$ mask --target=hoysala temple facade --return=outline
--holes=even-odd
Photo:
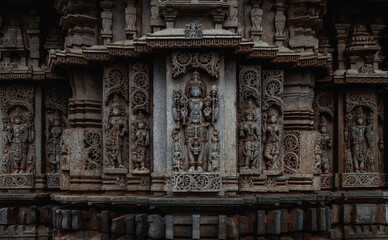
[[[285,240],[332,239],[388,239],[388,166],[385,162],[388,152],[384,106],[387,102],[388,82],[388,15],[388,1],[384,0],[57,0],[1,0],[0,5],[0,239],[121,239],[239,239],[248,240],[281,239]]]

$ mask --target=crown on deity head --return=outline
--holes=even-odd
[[[206,95],[207,91],[206,86],[202,80],[201,81],[200,76],[198,72],[198,71],[195,70],[192,74],[190,79],[186,85],[185,92],[187,97],[191,96],[191,91],[194,86],[197,86],[201,91],[201,96],[203,99]]]

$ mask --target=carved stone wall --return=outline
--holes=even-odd
[[[349,1],[319,0],[143,0],[55,0],[1,0],[0,5],[0,239],[296,239],[388,239],[386,166],[384,158],[387,154],[385,111],[388,85],[387,34],[388,0]]]

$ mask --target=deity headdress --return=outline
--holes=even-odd
[[[327,123],[326,118],[322,115],[319,120],[319,125],[320,129],[322,127],[327,127]]]
[[[113,111],[113,109],[118,108],[120,110],[120,114],[123,115],[125,111],[124,106],[121,100],[120,99],[120,98],[116,93],[113,97],[111,108],[111,111]]]
[[[22,120],[23,122],[24,120],[24,115],[22,109],[20,107],[16,107],[15,112],[12,119],[13,123],[15,120],[16,118],[17,120],[17,118]]]
[[[192,74],[190,79],[186,85],[185,90],[186,96],[191,97],[191,91],[194,86],[198,87],[201,91],[201,96],[203,99],[206,95],[207,91],[206,86],[202,80],[201,81],[199,73],[196,71],[195,70]]]
[[[253,115],[253,119],[256,120],[257,118],[257,113],[255,109],[254,105],[251,99],[249,99],[245,107],[244,113],[244,117],[245,117],[250,114]]]
[[[362,108],[363,107],[358,107],[357,110],[355,117],[357,118],[355,118],[356,122],[359,118],[363,118],[361,119],[366,120],[364,118],[364,114]]]

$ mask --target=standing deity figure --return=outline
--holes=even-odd
[[[51,173],[55,173],[59,171],[61,157],[62,153],[61,144],[61,138],[65,124],[64,124],[63,120],[59,111],[55,111],[54,114],[53,118],[49,120],[47,136],[48,141],[47,145],[48,151],[48,155],[47,159],[51,166]]]
[[[10,123],[5,126],[6,130],[5,143],[5,147],[10,147],[10,158],[11,158],[14,170],[14,173],[25,173],[27,164],[30,144],[34,141],[34,133],[33,129],[27,122],[25,115],[20,107],[16,107],[15,111],[11,116]]]
[[[147,152],[146,149],[150,144],[150,136],[148,123],[144,116],[144,115],[141,111],[137,114],[137,118],[132,127],[132,160],[134,164],[134,170],[137,171],[148,171],[146,164],[147,159],[146,156]]]
[[[264,145],[264,157],[266,165],[267,170],[271,170],[279,168],[280,147],[281,137],[281,127],[279,123],[279,113],[273,109],[268,112],[267,118],[265,122],[263,139]]]
[[[194,71],[190,79],[185,88],[185,92],[184,96],[179,89],[174,90],[174,102],[172,111],[174,119],[178,124],[178,128],[183,127],[184,142],[187,150],[187,158],[189,162],[189,171],[193,172],[194,171],[203,172],[203,166],[208,157],[207,150],[209,146],[213,149],[213,162],[216,155],[214,151],[218,152],[218,145],[216,151],[212,144],[218,144],[218,132],[214,125],[218,117],[218,101],[217,90],[214,85],[208,96],[206,96],[206,86],[202,80],[201,80],[198,72]],[[215,162],[209,165],[215,166]]]
[[[365,122],[365,118],[361,107],[359,107],[357,111],[355,121],[352,126],[350,130],[351,130],[350,135],[350,144],[351,154],[353,162],[353,170],[358,173],[359,172],[365,172],[366,168],[367,153],[368,147],[368,140],[370,135],[374,133],[367,129]],[[347,138],[348,133],[345,133],[345,140],[349,140]]]
[[[114,95],[112,102],[112,104],[108,109],[109,113],[109,117],[107,123],[108,124],[106,134],[106,144],[108,160],[108,167],[113,167],[124,168],[122,153],[123,149],[125,135],[128,131],[128,126],[125,112],[125,108],[118,95]]]
[[[320,139],[319,143],[321,151],[322,151],[321,158],[321,163],[320,165],[322,173],[326,174],[330,173],[330,163],[329,150],[332,146],[332,141],[330,135],[327,130],[327,125],[326,120],[324,116],[322,116],[320,121],[319,128]]]
[[[259,3],[258,2],[254,2],[253,4],[253,8],[252,8],[250,13],[252,25],[252,30],[258,31],[262,31],[262,25],[261,27],[263,16],[263,11],[260,7]]]
[[[248,107],[245,111],[244,116],[244,121],[240,123],[239,130],[240,137],[242,138],[243,144],[242,153],[244,157],[244,161],[243,168],[250,168],[254,169],[258,168],[259,160],[259,138],[260,130],[256,113],[255,109],[252,107],[253,103],[250,98],[248,102]]]

